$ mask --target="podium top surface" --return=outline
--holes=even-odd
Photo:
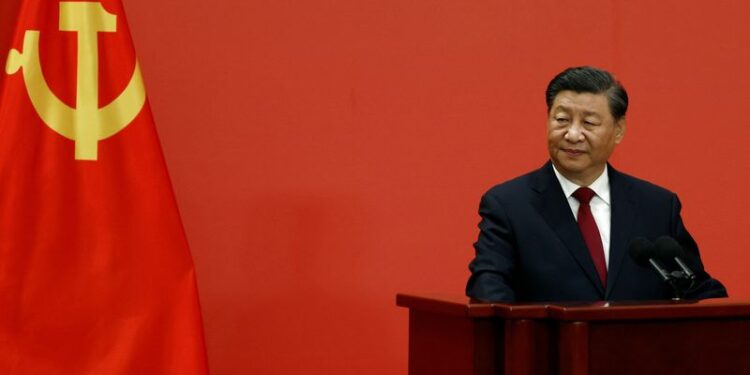
[[[750,302],[730,299],[718,299],[669,301],[587,302],[507,303],[474,301],[465,296],[430,294],[396,294],[396,304],[409,309],[459,317],[482,318],[494,317],[508,319],[552,319],[566,321],[625,320],[644,319],[678,319],[701,318],[750,318]]]

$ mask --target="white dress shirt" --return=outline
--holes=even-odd
[[[609,262],[609,256],[611,225],[611,211],[610,190],[607,167],[606,164],[603,173],[593,182],[587,187],[596,192],[589,204],[602,241],[604,251],[605,263],[608,268]],[[578,211],[580,204],[576,198],[572,195],[580,186],[569,180],[559,173],[553,163],[553,169],[565,195],[574,216],[577,221]]]

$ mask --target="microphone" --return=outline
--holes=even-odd
[[[674,301],[682,299],[686,292],[693,288],[696,276],[690,269],[682,259],[685,255],[684,251],[676,240],[668,236],[661,236],[653,243],[647,239],[642,237],[637,237],[631,240],[629,244],[629,253],[636,263],[643,267],[651,266],[660,276],[662,280],[668,284],[672,288]],[[659,261],[671,259],[678,265],[681,270],[670,272],[665,269]]]
[[[647,267],[650,266],[661,276],[662,280],[671,284],[673,277],[669,272],[664,269],[658,261],[657,249],[654,243],[643,237],[636,237],[631,240],[629,244],[629,252],[631,256],[637,264],[643,267]]]
[[[696,277],[694,273],[683,260],[685,253],[681,246],[674,238],[667,236],[660,236],[654,243],[656,250],[658,256],[663,259],[673,259],[683,273],[685,278],[689,280],[694,280]]]

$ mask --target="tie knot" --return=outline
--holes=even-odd
[[[595,194],[595,192],[591,189],[587,187],[582,187],[578,189],[572,194],[581,204],[588,204]]]

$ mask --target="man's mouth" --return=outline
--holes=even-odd
[[[581,155],[585,153],[583,150],[569,149],[560,149],[568,155],[573,157]]]

